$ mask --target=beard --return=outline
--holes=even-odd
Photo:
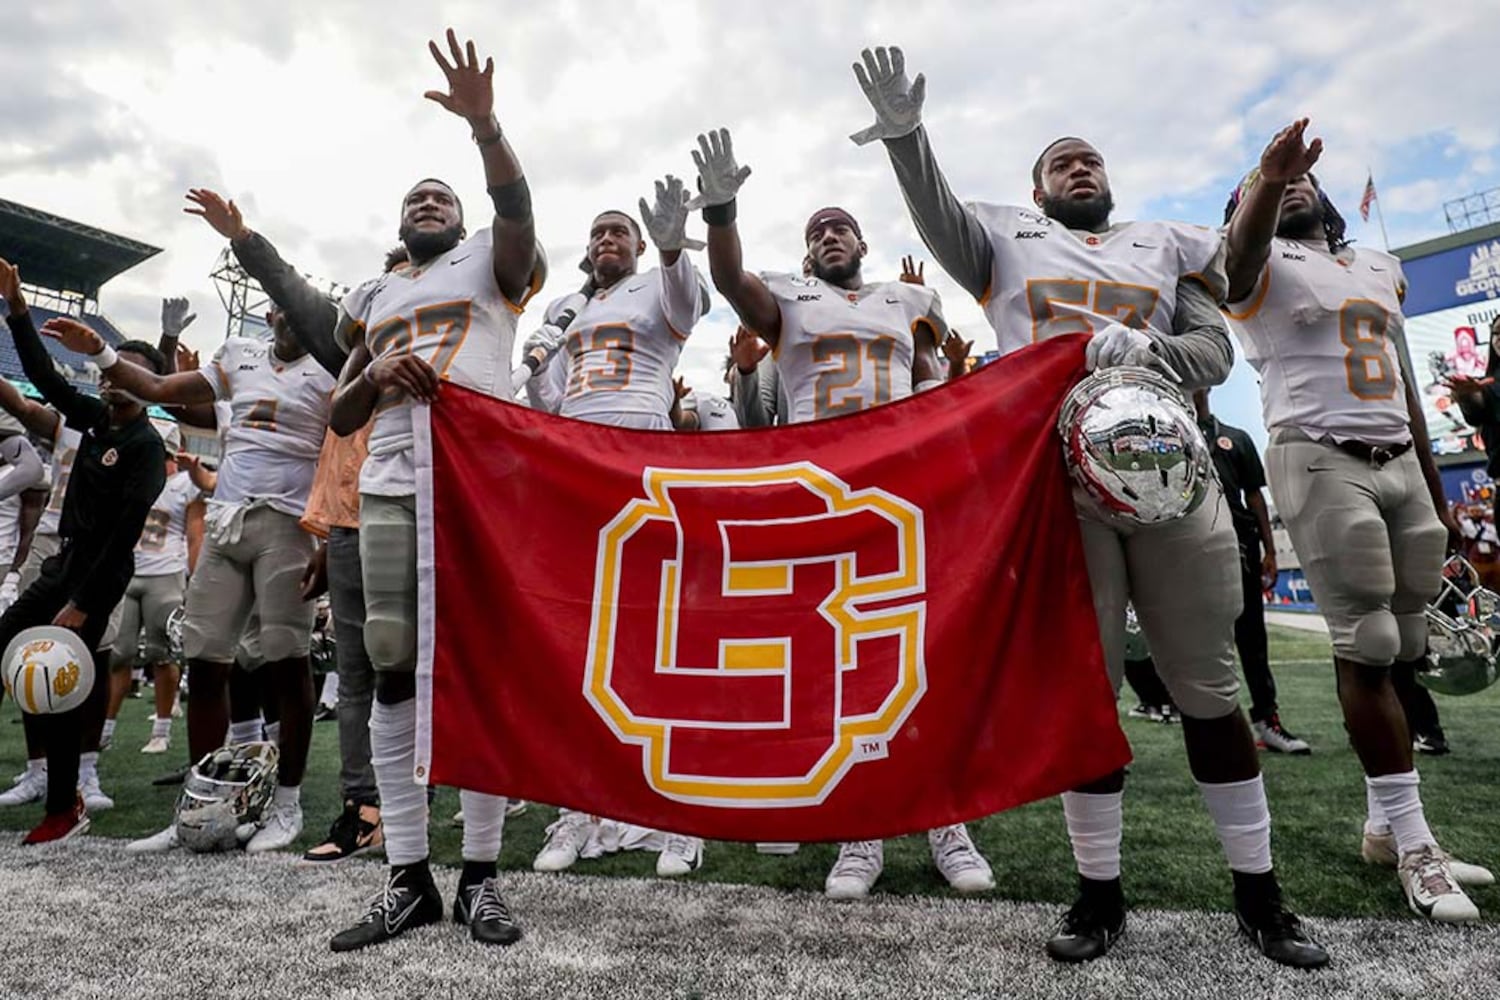
[[[413,263],[418,263],[433,259],[457,246],[460,241],[463,230],[461,223],[436,232],[420,231],[411,226],[403,225],[398,234],[401,241],[406,247]]]
[[[860,272],[860,262],[857,258],[847,260],[842,264],[834,266],[826,266],[815,260],[812,266],[812,272],[814,276],[830,284],[841,285]]]
[[[1042,207],[1046,215],[1070,229],[1092,231],[1097,231],[1106,227],[1114,206],[1111,192],[1106,191],[1085,199],[1043,196]]]
[[[1323,214],[1320,206],[1310,206],[1290,214],[1284,213],[1279,217],[1276,235],[1283,238],[1292,239],[1315,238],[1322,233]]]

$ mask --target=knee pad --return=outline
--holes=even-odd
[[[414,666],[416,634],[414,624],[403,621],[397,618],[371,615],[366,621],[364,631],[364,640],[366,652],[376,671],[410,672]]]
[[[1428,636],[1428,625],[1424,614],[1402,614],[1395,616],[1399,637],[1399,648],[1395,660],[1408,661],[1419,659],[1426,651]]]
[[[1336,653],[1342,658],[1366,665],[1387,666],[1396,659],[1402,648],[1402,634],[1395,616],[1387,611],[1375,611],[1356,619],[1336,635],[1334,645]]]

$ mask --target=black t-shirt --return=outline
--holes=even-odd
[[[1236,531],[1242,538],[1248,536],[1259,541],[1259,527],[1254,515],[1247,506],[1246,496],[1267,486],[1265,472],[1256,448],[1246,432],[1210,417],[1208,421],[1199,424],[1212,454],[1213,462],[1224,491]]]

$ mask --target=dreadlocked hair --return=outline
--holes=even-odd
[[[1317,193],[1322,211],[1322,226],[1330,252],[1336,255],[1352,242],[1346,238],[1347,223],[1319,183],[1315,175],[1308,175]],[[1259,179],[1259,169],[1251,170],[1236,188],[1231,192],[1225,207],[1223,221],[1227,226],[1244,196]]]

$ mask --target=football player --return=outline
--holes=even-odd
[[[335,337],[348,352],[334,400],[331,427],[338,435],[351,435],[373,419],[367,456],[360,473],[359,541],[366,612],[364,643],[376,673],[370,737],[389,867],[384,888],[358,923],[332,937],[331,948],[341,952],[364,948],[442,918],[443,906],[428,865],[427,792],[413,781],[415,761],[418,576],[413,409],[435,399],[444,380],[508,399],[511,393],[511,360],[518,314],[545,278],[545,266],[537,249],[528,183],[493,111],[493,60],[479,61],[473,41],[462,47],[451,29],[446,34],[451,63],[434,42],[428,48],[447,79],[448,89],[424,95],[467,122],[482,159],[495,214],[492,223],[465,240],[462,205],[450,185],[436,179],[421,180],[402,199],[400,234],[412,266],[388,272],[359,286],[343,299]],[[522,933],[502,898],[496,877],[506,800],[464,790],[463,870],[452,913],[477,942],[502,945],[518,941]]]
[[[180,677],[179,666],[171,659],[166,628],[169,615],[182,604],[187,578],[196,565],[204,531],[205,502],[188,473],[179,470],[173,457],[182,450],[181,433],[174,421],[154,421],[167,449],[166,484],[152,509],[135,552],[135,573],[123,599],[123,608],[112,662],[110,701],[100,745],[112,743],[115,721],[130,686],[130,672],[139,657],[152,666],[156,708],[150,738],[140,752],[157,755],[169,751],[172,716]]]
[[[856,413],[942,384],[944,376],[937,349],[947,332],[936,291],[910,282],[865,282],[861,263],[868,250],[858,221],[838,207],[822,208],[810,217],[803,232],[812,274],[804,277],[783,273],[752,273],[744,269],[736,219],[736,196],[751,170],[737,165],[728,129],[698,136],[697,164],[713,281],[744,323],[773,349],[780,385],[788,401],[785,422],[796,423]],[[966,893],[994,888],[992,869],[973,844],[963,823],[928,832],[933,861],[952,886]],[[838,899],[865,898],[883,870],[882,841],[844,843],[824,885],[828,896]]]
[[[186,594],[182,649],[189,666],[188,741],[194,761],[222,745],[228,722],[228,677],[238,641],[253,610],[259,621],[264,668],[276,693],[282,727],[277,792],[262,827],[245,847],[255,853],[288,847],[302,831],[300,788],[310,745],[313,692],[308,654],[315,606],[303,599],[300,585],[315,555],[315,542],[297,523],[307,501],[317,457],[327,425],[333,380],[294,339],[280,310],[273,312],[274,338],[270,344],[246,338],[228,338],[205,370],[160,376],[135,368],[118,372],[101,365],[111,379],[138,398],[177,407],[226,402],[231,406],[224,457],[205,519],[207,542]],[[64,345],[89,357],[103,347],[97,334],[81,322],[60,320],[51,322]],[[168,849],[175,845],[176,824],[132,846],[133,850]]]
[[[683,249],[703,247],[685,236],[688,197],[680,180],[670,176],[656,184],[655,208],[642,199],[639,205],[647,232],[626,212],[610,210],[599,214],[591,225],[586,255],[591,274],[587,297],[577,292],[548,305],[547,322],[566,328],[562,345],[542,379],[566,364],[567,379],[558,411],[562,416],[608,425],[649,430],[672,430],[671,414],[678,397],[672,374],[685,342],[709,306],[708,286]],[[533,861],[534,871],[555,872],[570,868],[599,829],[599,817],[565,808],[548,828],[545,842]],[[702,864],[702,839],[665,833],[656,872],[665,878],[685,874]],[[659,267],[639,273],[640,256],[647,251],[646,234],[659,251]],[[560,322],[567,311],[575,313],[571,323]],[[645,830],[633,830],[637,839],[647,836]],[[545,406],[546,393],[537,398]]]
[[[65,493],[59,527],[61,545],[56,556],[46,560],[37,577],[0,618],[0,649],[29,627],[50,624],[78,632],[90,650],[98,649],[133,571],[133,550],[149,512],[164,483],[164,449],[141,404],[105,375],[98,399],[83,394],[57,372],[29,313],[16,268],[0,259],[0,292],[9,304],[7,320],[27,377],[79,436],[76,470]],[[67,840],[88,829],[86,802],[78,791],[86,730],[91,730],[92,760],[97,761],[97,736],[106,702],[105,685],[98,683],[83,705],[65,713],[25,716],[29,745],[43,750],[47,759],[45,819],[22,840],[25,845]],[[151,345],[129,340],[117,351],[108,348],[100,360],[143,372],[164,368],[160,353]],[[22,423],[41,422],[43,407],[27,407]],[[48,332],[73,321],[54,319],[43,325]]]
[[[1056,335],[1087,334],[1086,367],[1142,366],[1175,375],[1186,391],[1223,381],[1231,368],[1232,352],[1217,305],[1224,292],[1222,240],[1211,230],[1171,223],[1111,223],[1113,200],[1102,155],[1082,138],[1061,138],[1044,148],[1032,167],[1034,208],[960,203],[948,187],[920,124],[926,80],[908,81],[900,49],[865,51],[854,72],[876,113],[876,123],[852,137],[857,144],[883,140],[919,233],[950,276],[983,305],[1003,355]],[[1087,569],[1110,678],[1118,692],[1123,670],[1125,603],[1131,600],[1165,683],[1180,709],[1189,763],[1231,868],[1238,926],[1268,958],[1297,967],[1321,967],[1329,958],[1283,904],[1270,852],[1270,821],[1254,738],[1238,701],[1232,628],[1242,604],[1236,538],[1216,482],[1202,503],[1184,518],[1150,526],[1128,526],[1105,516],[1075,490]],[[1103,956],[1124,929],[1126,908],[1120,878],[1123,770],[1064,794],[1064,811],[1080,876],[1080,894],[1046,947],[1058,961],[1085,961]]]
[[[1395,865],[1411,909],[1437,921],[1469,922],[1479,915],[1424,818],[1408,726],[1390,679],[1392,663],[1420,661],[1427,647],[1426,603],[1438,593],[1446,545],[1456,546],[1458,533],[1446,502],[1403,347],[1405,282],[1399,260],[1384,252],[1350,247],[1343,220],[1311,172],[1322,151],[1321,139],[1307,140],[1305,117],[1279,131],[1226,208],[1228,311],[1249,360],[1260,376],[1264,419],[1271,436],[1267,456],[1270,489],[1333,640],[1338,695],[1349,737],[1365,771],[1369,813],[1361,853],[1368,860]],[[1468,881],[1487,881],[1488,872],[1463,866]]]

